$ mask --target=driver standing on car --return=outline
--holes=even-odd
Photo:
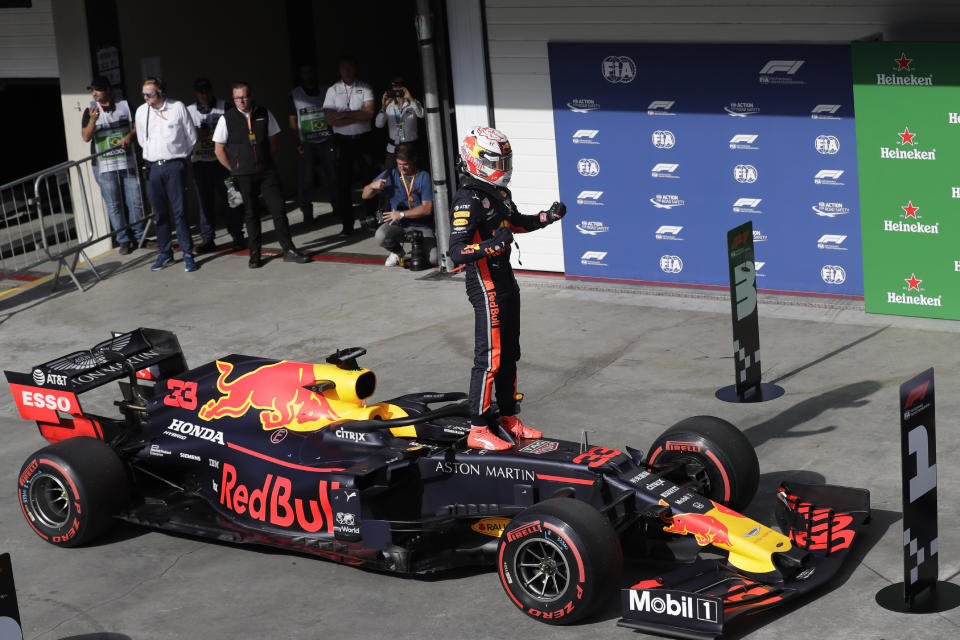
[[[464,177],[453,199],[450,256],[455,264],[466,264],[466,291],[475,313],[475,357],[470,379],[469,404],[471,427],[467,442],[471,448],[499,450],[510,448],[511,444],[489,430],[492,423],[491,400],[495,396],[500,414],[498,424],[515,438],[539,438],[543,433],[524,425],[516,415],[517,393],[517,362],[519,358],[520,303],[519,290],[509,261],[513,234],[537,230],[561,219],[567,210],[563,202],[556,202],[547,210],[535,215],[521,215],[512,201],[508,186],[512,171],[512,151],[506,135],[493,128],[476,127],[465,137],[460,147],[460,169]]]

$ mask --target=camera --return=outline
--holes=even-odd
[[[386,91],[388,97],[393,98],[401,97],[405,94],[402,89],[393,88]]]
[[[362,226],[371,231],[375,232],[384,221],[384,212],[388,210],[389,205],[385,199],[379,210],[374,214],[366,216],[360,220]],[[407,211],[409,208],[406,203],[402,202],[397,204],[396,211]]]
[[[379,210],[374,214],[365,216],[360,219],[361,226],[370,231],[375,232],[383,221],[383,211]]]
[[[405,231],[404,240],[410,242],[411,247],[409,260],[408,264],[411,271],[419,271],[429,268],[424,255],[422,244],[423,238],[423,234],[420,230],[411,228]]]

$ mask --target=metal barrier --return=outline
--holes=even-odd
[[[75,161],[68,161],[0,186],[0,279],[15,277],[48,262],[56,262],[53,288],[57,287],[61,271],[65,270],[78,289],[84,290],[75,273],[81,257],[97,280],[102,279],[84,249],[111,237],[138,241],[141,247],[147,227],[151,220],[145,213],[142,178],[138,169],[99,171],[94,161],[99,158],[102,164],[118,150],[109,149]]]

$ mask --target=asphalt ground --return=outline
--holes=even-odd
[[[779,637],[916,639],[957,637],[960,609],[934,614],[890,613],[875,603],[876,592],[903,579],[898,385],[932,365],[936,372],[941,579],[960,582],[960,507],[952,492],[960,486],[958,418],[960,411],[960,323],[864,314],[861,302],[759,296],[763,378],[786,389],[782,398],[759,404],[730,404],[716,399],[713,392],[734,382],[729,301],[724,293],[582,283],[549,276],[520,276],[523,303],[520,377],[524,419],[554,437],[578,440],[587,428],[591,443],[645,448],[663,429],[687,416],[710,413],[739,425],[756,448],[761,466],[761,487],[747,514],[772,524],[773,493],[782,478],[865,487],[872,491],[873,517],[837,580],[816,595],[735,628],[730,637]],[[643,637],[615,625],[620,609],[616,595],[600,616],[573,627],[548,627],[523,616],[507,598],[492,571],[461,571],[429,579],[412,579],[360,570],[305,556],[262,548],[234,546],[120,524],[101,542],[68,551],[46,544],[24,523],[15,491],[17,473],[26,456],[45,445],[34,424],[20,419],[10,395],[0,391],[0,509],[0,552],[11,553],[25,639],[152,640],[175,638],[418,638],[431,637],[614,638]],[[378,400],[418,390],[466,390],[472,357],[472,314],[461,277],[423,278],[430,273],[327,258],[382,259],[369,234],[338,242],[323,225],[316,229],[294,228],[298,244],[319,254],[306,266],[272,260],[261,270],[248,270],[245,256],[226,252],[203,257],[201,270],[187,275],[180,264],[152,274],[153,252],[137,251],[126,257],[110,252],[95,260],[104,279],[97,284],[85,273],[86,292],[40,280],[0,297],[0,366],[17,371],[104,340],[110,331],[152,326],[176,331],[191,367],[231,352],[314,362],[341,346],[365,346],[369,353],[360,361],[379,375]]]

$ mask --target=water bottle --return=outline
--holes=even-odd
[[[231,177],[224,180],[227,196],[227,200],[229,208],[235,208],[241,206],[243,203],[242,195],[236,187],[235,180]]]

